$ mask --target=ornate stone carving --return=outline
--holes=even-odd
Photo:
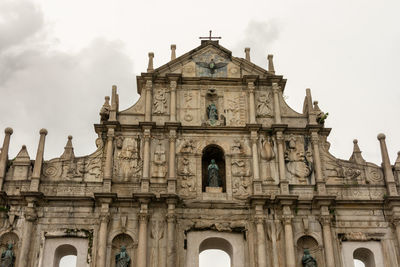
[[[232,159],[231,166],[232,164],[232,176],[243,176],[247,177],[251,176],[251,169],[247,160],[237,159]]]
[[[193,197],[196,191],[195,181],[194,176],[193,167],[189,158],[185,157],[184,157],[179,160],[178,171],[178,175],[181,176],[180,183],[180,188],[179,192],[183,197],[188,198]]]
[[[286,143],[286,148],[285,157],[287,173],[290,177],[287,178],[293,183],[297,183],[306,184],[310,182],[306,179],[312,174],[312,170],[311,159],[312,161],[311,153],[306,145],[304,145],[297,141],[294,136],[290,136],[289,140]]]
[[[248,177],[242,176],[240,177],[234,177],[233,179],[233,183],[232,190],[234,198],[239,199],[245,199],[249,196],[250,192],[250,187],[251,183]]]
[[[143,164],[142,159],[141,161],[140,156],[139,149],[140,151],[139,141],[132,138],[125,138],[123,141],[122,149],[118,149],[115,154],[116,156],[116,160],[114,164],[114,171],[119,181],[128,181],[132,180],[134,181],[138,179],[141,173]]]
[[[153,101],[154,109],[154,114],[164,114],[166,113],[167,105],[167,99],[165,91],[165,89],[157,89],[154,96],[154,103]]]
[[[193,139],[189,139],[187,140],[183,140],[180,150],[181,153],[194,153],[195,149],[196,149],[195,142]]]
[[[233,144],[231,146],[231,153],[234,154],[239,154],[243,153],[243,145],[240,139],[237,138],[233,140]]]
[[[153,177],[161,178],[165,178],[167,172],[166,165],[166,155],[164,147],[162,145],[161,141],[159,141],[155,152],[154,154],[153,169]]]
[[[270,92],[266,93],[260,93],[260,94],[257,99],[257,116],[260,117],[269,117],[273,115],[273,106],[272,97]]]
[[[110,113],[111,107],[109,103],[110,98],[111,97],[107,96],[105,97],[105,101],[99,113],[100,117],[101,117],[101,121],[107,121],[109,119],[109,115]]]
[[[270,161],[275,158],[275,154],[273,150],[273,144],[271,139],[269,138],[262,138],[261,141],[261,158],[265,160]]]

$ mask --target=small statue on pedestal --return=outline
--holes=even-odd
[[[208,186],[211,187],[218,187],[220,186],[219,177],[219,168],[214,159],[211,159],[211,162],[208,167]]]
[[[1,260],[0,267],[14,267],[15,257],[13,250],[13,246],[11,243],[7,245],[9,246],[8,247],[6,251],[4,251],[1,255]]]
[[[303,267],[317,267],[317,262],[314,257],[311,256],[309,251],[310,250],[306,249],[304,250],[304,254],[302,258],[302,263]]]
[[[116,267],[128,267],[130,266],[130,262],[131,260],[129,256],[126,251],[126,247],[125,246],[121,246],[120,251],[117,255],[116,253],[115,259]]]

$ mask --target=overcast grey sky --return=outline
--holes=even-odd
[[[35,157],[40,128],[45,127],[49,132],[46,143],[45,158],[49,159],[61,155],[69,134],[74,136],[75,155],[85,155],[95,150],[93,124],[99,121],[98,113],[106,95],[110,94],[112,85],[117,84],[120,96],[121,110],[131,106],[137,99],[135,76],[147,69],[147,52],[155,52],[155,67],[160,66],[168,61],[170,54],[170,44],[176,44],[178,56],[200,45],[198,37],[206,35],[211,28],[217,36],[222,36],[220,44],[233,52],[234,56],[243,57],[244,46],[251,46],[251,57],[253,62],[265,68],[267,64],[267,53],[273,53],[276,72],[288,79],[285,91],[289,103],[296,111],[301,111],[306,88],[310,87],[314,100],[319,100],[319,106],[330,114],[325,126],[333,128],[329,139],[332,153],[339,158],[349,159],[352,151],[352,139],[357,138],[365,159],[380,164],[381,158],[376,137],[379,132],[385,132],[392,164],[396,159],[400,146],[400,126],[398,122],[400,93],[398,79],[400,56],[400,0],[367,1],[363,0],[257,1],[197,1],[155,0],[151,1],[53,0],[1,0],[0,5],[0,89],[1,95],[0,116],[1,142],[4,135],[3,128],[10,126],[15,130],[11,140],[10,155],[12,159],[18,152],[22,145],[26,143],[31,159]]]

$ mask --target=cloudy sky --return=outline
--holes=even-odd
[[[118,86],[121,110],[131,106],[137,99],[135,76],[147,69],[147,52],[155,52],[155,67],[167,62],[170,55],[170,44],[176,44],[178,56],[200,45],[198,37],[206,35],[211,28],[216,35],[222,36],[220,44],[232,51],[235,56],[243,57],[244,47],[250,46],[252,62],[267,67],[267,53],[273,53],[276,71],[288,79],[285,94],[290,105],[297,111],[301,111],[306,88],[311,88],[314,100],[319,100],[319,107],[330,114],[325,126],[333,128],[329,139],[332,153],[338,157],[348,159],[352,151],[352,139],[357,138],[365,159],[380,165],[381,159],[376,135],[381,132],[386,133],[391,162],[395,162],[400,145],[400,126],[398,122],[400,92],[397,79],[400,59],[400,0],[367,1],[363,0],[310,1],[250,1],[198,1],[154,0],[150,1],[56,0],[0,0],[0,129],[10,126],[15,130],[11,140],[10,157],[15,157],[23,143],[27,145],[31,158],[35,157],[40,128],[47,128],[49,132],[46,143],[45,158],[49,159],[61,155],[68,135],[74,135],[75,155],[85,155],[95,150],[93,124],[99,121],[99,110],[104,101],[104,96],[109,95],[113,84]],[[0,140],[5,134],[1,129]]]

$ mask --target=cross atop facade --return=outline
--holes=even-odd
[[[199,37],[199,39],[207,39],[211,41],[213,39],[220,39],[223,37],[213,37],[212,34],[212,30],[209,31],[209,36],[207,37]]]

